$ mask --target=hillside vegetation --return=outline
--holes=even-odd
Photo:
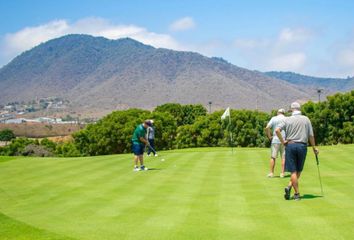
[[[159,106],[152,112],[140,109],[133,109],[121,111],[115,111],[93,124],[89,124],[83,129],[73,134],[73,141],[56,145],[49,140],[44,144],[24,139],[13,140],[11,144],[0,149],[0,155],[35,155],[36,146],[26,150],[26,145],[40,145],[45,148],[50,147],[50,151],[59,156],[85,156],[127,153],[131,151],[131,138],[135,127],[146,119],[154,119],[154,125],[156,129],[156,150],[163,150],[181,148],[226,146],[239,147],[266,147],[270,144],[264,132],[265,127],[272,115],[258,111],[244,110],[231,110],[231,119],[221,120],[223,110],[208,114],[205,108],[201,105],[183,105],[171,103]],[[354,143],[354,91],[344,94],[337,94],[320,103],[308,102],[302,106],[302,112],[309,117],[312,122],[317,144],[322,145]],[[40,155],[44,155],[43,151],[39,151]]]

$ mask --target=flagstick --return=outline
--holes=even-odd
[[[233,155],[233,144],[232,144],[233,142],[232,133],[230,129],[231,124],[231,120],[230,107],[228,107],[225,111],[221,117],[221,120],[223,120],[227,117],[229,117],[228,132],[229,130],[230,138],[230,143],[228,144],[231,144],[232,152]]]
[[[230,136],[230,141],[232,152],[233,155],[233,140],[232,133],[230,129],[231,125],[231,113],[229,116],[229,124],[228,128]]]

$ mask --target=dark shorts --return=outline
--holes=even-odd
[[[295,172],[301,172],[303,169],[306,157],[307,151],[307,146],[306,144],[298,143],[290,143],[292,144],[287,144],[285,152],[285,170],[292,173]]]
[[[144,154],[145,146],[144,144],[132,144],[132,151],[134,154],[135,155],[142,155]]]

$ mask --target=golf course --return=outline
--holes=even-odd
[[[0,239],[36,239],[77,239],[90,240],[105,239],[109,240],[118,239],[354,239],[354,145],[319,146],[320,177],[313,152],[309,147],[304,169],[299,184],[302,200],[283,200],[284,188],[290,179],[287,173],[284,179],[279,177],[280,169],[279,158],[276,163],[275,177],[268,179],[270,149],[264,148],[200,148],[166,151],[159,152],[159,157],[145,157],[145,164],[150,170],[133,172],[133,154],[124,154],[74,158],[0,157]],[[320,180],[323,188],[322,196]]]

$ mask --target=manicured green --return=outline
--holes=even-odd
[[[233,154],[229,148],[208,148],[190,149],[161,152],[159,157],[146,157],[146,166],[152,170],[141,172],[133,172],[132,154],[79,158],[40,158],[18,157],[14,159],[0,157],[0,239],[105,239],[109,240],[122,239],[290,239],[354,239],[354,145],[339,145],[320,148],[320,168],[324,193],[322,197],[314,156],[310,150],[300,182],[300,188],[303,199],[299,201],[285,201],[283,197],[283,189],[287,184],[289,177],[282,179],[278,177],[267,178],[269,159],[269,149],[243,148],[235,148]],[[279,162],[276,162],[276,175],[279,175]]]

